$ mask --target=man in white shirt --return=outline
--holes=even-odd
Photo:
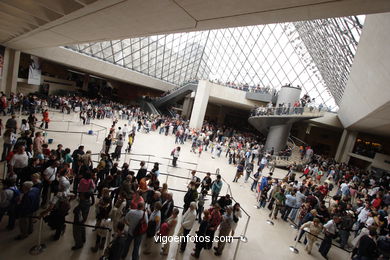
[[[196,218],[196,202],[191,202],[190,205],[189,209],[187,210],[183,216],[182,221],[183,232],[182,236],[186,237],[181,242],[180,251],[183,252],[185,251],[187,243],[187,237],[191,230],[195,222]]]
[[[366,203],[365,206],[358,209],[357,210],[358,214],[359,212],[358,218],[358,222],[361,223],[365,223],[367,221],[370,211],[370,204],[368,203]]]
[[[24,170],[28,165],[28,156],[26,152],[25,151],[25,147],[24,145],[20,145],[17,149],[17,151],[12,157],[10,161],[10,167],[11,167],[10,171],[15,173],[17,176],[17,183],[19,183],[19,179],[21,182],[22,183],[28,179],[25,175]]]
[[[126,139],[129,132],[129,130],[127,126],[127,124],[125,124],[122,131],[123,134],[122,134],[124,138],[125,139]]]
[[[56,160],[53,164],[45,169],[42,175],[43,179],[43,183],[42,200],[42,207],[46,207],[47,202],[50,196],[51,191],[50,187],[52,182],[57,179],[56,178],[57,168],[59,164],[58,160],[57,162]]]
[[[330,220],[323,226],[324,230],[324,238],[320,246],[319,251],[324,258],[328,260],[327,255],[331,247],[332,243],[332,239],[336,237],[335,236],[337,232],[337,226],[336,226],[340,221],[340,217],[336,215],[333,217],[334,218]]]

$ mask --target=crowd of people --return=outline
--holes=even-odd
[[[300,99],[293,103],[282,103],[275,105],[270,102],[265,106],[256,107],[250,112],[251,116],[277,115],[302,115],[306,108],[310,112],[316,111],[321,112],[324,108],[322,103],[317,107],[315,103],[315,98],[311,99],[307,94]]]
[[[92,253],[99,251],[109,259],[121,259],[127,256],[129,249],[133,243],[132,259],[139,259],[140,247],[148,255],[155,236],[162,238],[175,234],[176,226],[180,226],[179,234],[185,236],[196,228],[195,221],[199,222],[197,236],[212,238],[219,229],[219,236],[233,234],[242,215],[239,203],[235,204],[228,194],[221,196],[223,183],[219,174],[213,179],[210,173],[201,180],[193,170],[183,202],[174,201],[167,183],[159,183],[160,170],[157,162],[149,172],[143,161],[137,173],[131,170],[128,164],[119,165],[122,148],[127,143],[126,151],[130,152],[137,133],[156,131],[161,135],[174,135],[177,146],[171,153],[173,166],[177,166],[181,145],[191,141],[191,151],[199,156],[210,151],[210,158],[225,156],[226,162],[236,166],[233,182],[239,182],[242,175],[245,183],[251,180],[250,189],[257,193],[258,209],[268,208],[270,218],[291,221],[301,230],[296,239],[300,243],[304,236],[305,250],[310,254],[316,241],[321,238],[319,252],[326,259],[335,238],[339,247],[352,250],[354,259],[389,259],[390,249],[388,206],[390,202],[389,176],[375,176],[364,170],[315,154],[310,147],[302,148],[301,155],[308,161],[306,165],[291,165],[286,176],[280,179],[274,177],[275,163],[273,149],[265,151],[264,138],[249,132],[241,132],[234,129],[205,122],[201,129],[191,129],[185,119],[146,114],[140,108],[78,97],[59,97],[51,96],[47,99],[40,99],[36,97],[15,95],[30,102],[8,102],[2,111],[6,114],[12,114],[19,110],[29,113],[29,117],[19,127],[15,116],[11,116],[5,124],[3,158],[7,163],[7,176],[0,194],[0,220],[6,213],[8,217],[7,229],[14,229],[17,222],[21,233],[15,238],[21,241],[33,233],[33,216],[42,217],[54,231],[53,239],[58,241],[65,231],[65,218],[71,218],[75,224],[86,224],[95,207],[95,245],[91,249]],[[42,122],[49,118],[47,107],[57,108],[65,113],[73,111],[80,113],[80,121],[89,114],[90,119],[112,119],[112,126],[108,135],[104,140],[99,163],[93,163],[90,151],[83,146],[74,149],[60,144],[54,149],[50,149],[40,129],[47,126],[37,127],[38,120],[34,113],[42,112]],[[203,249],[214,249],[217,256],[222,254],[226,242],[218,242],[214,248],[212,242],[195,242],[193,256],[198,258]],[[74,242],[73,251],[83,247],[87,238],[84,225],[72,225]],[[114,230],[115,234],[109,247],[103,251],[107,235],[106,229]],[[161,244],[161,254],[167,255],[169,251],[169,242]],[[180,251],[185,251],[187,246],[185,241],[180,242]],[[206,203],[208,194],[211,198],[210,208]]]
[[[194,170],[182,203],[173,200],[173,195],[169,190],[168,184],[159,182],[160,171],[158,162],[150,171],[142,161],[137,172],[130,170],[127,162],[120,166],[118,161],[122,152],[121,148],[126,140],[130,143],[129,152],[137,131],[152,131],[155,126],[151,118],[137,107],[129,107],[113,103],[104,104],[97,100],[75,97],[61,97],[51,96],[46,100],[28,96],[26,98],[34,101],[21,111],[27,111],[36,119],[23,121],[20,127],[14,114],[7,120],[6,131],[11,132],[14,140],[3,150],[4,160],[7,165],[7,172],[0,195],[0,220],[8,214],[7,229],[12,230],[18,225],[20,230],[17,240],[22,240],[32,235],[34,217],[42,218],[53,231],[53,240],[59,240],[66,230],[65,218],[73,222],[72,229],[74,244],[71,249],[77,250],[83,247],[87,239],[85,226],[94,208],[95,244],[90,251],[94,253],[99,252],[109,259],[124,259],[127,255],[131,244],[133,244],[132,259],[138,259],[141,246],[144,254],[150,254],[153,237],[160,236],[162,241],[175,233],[176,226],[180,226],[178,235],[186,236],[195,226],[196,219],[200,224],[196,236],[206,238],[197,241],[194,246],[193,257],[199,257],[202,249],[214,249],[217,256],[222,254],[226,241],[219,241],[213,248],[213,237],[219,229],[219,236],[233,234],[241,215],[240,204],[233,204],[229,195],[220,196],[223,183],[219,174],[213,180],[210,173],[201,181]],[[80,120],[84,122],[83,113],[91,113],[90,119],[112,118],[112,126],[109,134],[104,141],[100,159],[97,164],[92,161],[92,152],[82,145],[73,149],[59,143],[55,149],[50,149],[47,141],[40,130],[49,127],[44,125],[38,126],[39,121],[35,115],[37,111],[42,111],[42,122],[49,117],[48,107],[67,113],[73,111],[80,112]],[[161,244],[161,255],[167,255],[169,251],[169,241]],[[105,241],[110,238],[106,230],[111,230],[115,233],[109,247],[105,248]],[[129,127],[117,127],[121,119],[129,123]],[[186,249],[187,243],[183,240],[179,246],[182,252]],[[206,204],[208,194],[212,197],[210,206]],[[178,217],[181,209],[182,217]],[[101,109],[102,114],[98,116]]]

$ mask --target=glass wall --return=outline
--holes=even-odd
[[[277,89],[286,84],[298,85],[303,88],[302,95],[308,94],[317,105],[322,104],[333,110],[337,109],[337,104],[340,100],[349,74],[350,69],[360,36],[363,20],[357,17],[345,17],[343,18],[241,27],[195,32],[171,34],[92,43],[79,44],[65,47],[76,51],[180,86],[193,79],[206,79],[223,84],[271,89]]]

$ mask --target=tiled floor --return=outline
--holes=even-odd
[[[294,254],[289,250],[289,246],[294,245],[293,238],[297,231],[292,229],[289,224],[281,220],[276,220],[274,226],[267,224],[269,211],[265,209],[255,209],[255,194],[251,192],[249,183],[243,183],[242,179],[237,183],[232,183],[235,171],[234,167],[227,164],[227,160],[224,156],[212,160],[210,153],[204,151],[200,157],[190,152],[190,143],[182,145],[182,152],[179,160],[197,164],[178,163],[179,167],[191,169],[195,167],[201,171],[215,172],[218,167],[222,176],[229,183],[234,199],[238,201],[250,217],[249,223],[246,235],[248,239],[247,243],[241,243],[235,259],[323,259],[314,246],[312,255],[308,255],[304,250],[302,245],[298,244],[299,254]],[[42,233],[43,241],[48,248],[41,254],[37,256],[32,256],[28,253],[30,248],[37,243],[37,224],[35,224],[35,232],[29,237],[22,241],[15,241],[14,237],[18,234],[18,229],[10,232],[5,230],[5,218],[0,225],[0,260],[49,259],[98,259],[100,255],[89,251],[95,240],[95,234],[91,229],[87,229],[87,241],[83,249],[76,251],[69,250],[73,245],[72,228],[69,224],[63,237],[57,243],[50,240],[51,232],[45,223]],[[150,161],[157,161],[166,165],[168,160],[161,157],[169,157],[170,152],[175,146],[173,136],[161,136],[156,131],[148,134],[137,133],[132,152],[138,154],[149,154],[156,157],[151,157]],[[94,135],[68,134],[48,132],[47,138],[54,138],[53,148],[59,143],[74,150],[81,142],[85,145],[86,149],[96,153],[101,150],[105,129],[98,136]],[[61,130],[66,130],[68,126],[63,120],[77,121],[69,125],[69,131],[87,131],[91,127],[85,127],[78,123],[77,115],[64,115],[52,112],[51,117],[53,121],[48,129]],[[153,259],[192,259],[190,255],[193,244],[189,243],[186,250],[183,254],[178,252],[177,244],[172,243],[168,257],[159,256],[158,244],[153,245],[152,254],[146,256],[141,253],[140,259],[144,260]],[[237,245],[237,240],[225,247],[222,257],[216,257],[211,250],[201,252],[201,259],[233,259]],[[177,189],[185,189],[187,180],[171,177],[161,176],[159,181],[168,183],[169,187]],[[186,177],[190,174],[188,170],[171,168],[166,166],[161,166],[160,171]],[[348,255],[333,246],[329,254],[329,259],[348,259]],[[122,160],[130,161],[130,168],[137,168],[139,162],[135,160],[146,160],[147,156],[123,156]],[[248,217],[244,215],[237,226],[236,235],[242,234]],[[183,204],[183,193],[175,192],[174,196],[175,204],[179,206]],[[94,120],[97,124],[107,127],[111,124],[110,120]],[[88,224],[94,224],[94,210],[91,208]],[[277,169],[275,173],[276,177],[284,176],[285,171]],[[229,189],[225,183],[222,193],[226,193]],[[121,120],[118,126],[121,126],[127,122]],[[69,214],[68,219],[72,220],[72,214]],[[99,129],[95,125],[93,131]],[[130,253],[127,259],[131,259]],[[153,166],[151,162],[149,169]],[[199,177],[204,178],[200,173]]]

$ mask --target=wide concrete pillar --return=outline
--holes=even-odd
[[[206,111],[210,93],[210,89],[211,87],[209,83],[208,85],[208,81],[202,80],[200,81],[199,81],[196,93],[190,121],[190,128],[200,129],[202,127]]]
[[[285,147],[292,125],[293,124],[284,124],[282,125],[271,126],[268,133],[266,142],[265,147],[265,148],[267,152],[272,150],[273,147],[276,154],[278,152],[281,150]]]
[[[271,126],[268,133],[266,142],[265,147],[266,151],[270,151],[273,147],[275,152],[276,153],[285,148],[292,125],[293,124],[283,124]],[[290,106],[293,107],[293,105],[300,97],[301,89],[294,87],[287,86],[283,86],[278,93],[278,97],[276,107],[280,104],[284,104],[288,105],[290,102]]]
[[[1,91],[4,91],[8,96],[11,92],[16,93],[17,89],[17,83],[19,67],[20,59],[20,51],[15,50],[7,48],[6,48],[4,57],[3,74],[3,78],[1,84]]]
[[[182,117],[186,119],[189,119],[191,114],[192,109],[194,101],[193,97],[192,99],[190,94],[186,96],[183,103]]]
[[[345,128],[340,139],[335,158],[336,161],[341,163],[343,162],[347,163],[349,161],[350,157],[349,152],[350,154],[353,150],[356,140],[358,134],[359,133],[354,131],[350,131],[346,129]]]
[[[337,162],[341,161],[341,159],[345,144],[345,142],[348,132],[348,130],[344,129],[338,145],[335,157],[335,159]]]

